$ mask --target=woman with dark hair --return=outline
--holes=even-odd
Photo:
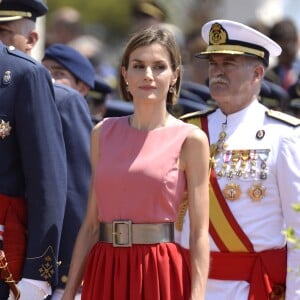
[[[82,299],[152,299],[174,300],[193,299],[204,299],[209,262],[208,231],[208,178],[209,148],[207,138],[203,131],[191,124],[187,124],[168,113],[167,104],[175,101],[178,94],[181,80],[181,62],[178,47],[172,34],[166,30],[149,28],[135,34],[128,42],[121,62],[120,73],[120,90],[126,100],[133,101],[134,113],[129,116],[106,118],[93,128],[91,140],[92,181],[87,212],[76,242],[67,285],[63,299],[73,299],[83,278]],[[190,253],[176,242],[176,229],[179,225],[183,200],[186,193],[190,215]]]

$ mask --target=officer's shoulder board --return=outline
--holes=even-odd
[[[198,111],[193,112],[185,114],[178,118],[184,121],[188,121],[188,120],[201,117],[206,116],[214,112],[216,109],[215,107],[211,107],[204,110]]]
[[[12,55],[20,58],[33,63],[33,64],[37,64],[38,62],[33,58],[26,54],[21,51],[17,50],[14,46],[9,46],[6,48],[7,50],[8,55]]]
[[[278,120],[287,124],[291,126],[296,127],[300,125],[300,119],[291,115],[279,111],[273,110],[271,110],[271,109],[266,111],[266,115],[271,118]]]

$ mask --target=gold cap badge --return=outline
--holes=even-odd
[[[209,43],[214,45],[219,44],[225,44],[228,38],[227,32],[224,29],[219,23],[216,23],[212,25],[209,35]]]

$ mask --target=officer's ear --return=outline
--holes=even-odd
[[[262,63],[257,63],[256,65],[255,63],[254,69],[254,73],[255,79],[263,80],[261,79],[264,77],[265,69]]]
[[[26,44],[26,53],[30,53],[31,51],[34,47],[38,41],[39,37],[38,32],[36,31],[32,31],[28,34]]]

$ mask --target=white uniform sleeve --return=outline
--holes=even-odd
[[[297,237],[300,238],[300,213],[295,211],[292,207],[292,204],[300,203],[300,130],[296,129],[295,135],[282,138],[278,151],[278,184],[284,218],[287,228],[293,228]],[[295,249],[291,243],[288,243],[288,261],[287,259],[288,266],[287,281],[286,300],[300,300],[300,249]]]

